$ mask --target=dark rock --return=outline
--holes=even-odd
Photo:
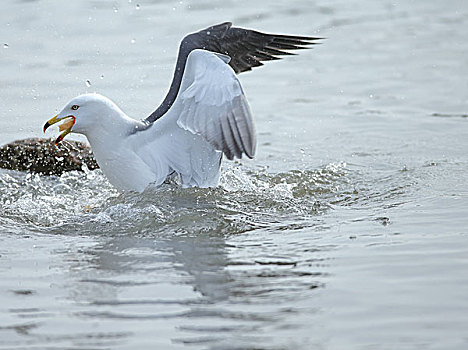
[[[18,140],[0,147],[0,168],[23,171],[28,171],[48,175],[60,175],[64,172],[74,170],[83,171],[83,165],[85,165],[91,170],[99,168],[89,146],[82,142],[76,141],[64,141],[55,147],[53,140],[36,138],[27,138],[29,139]]]

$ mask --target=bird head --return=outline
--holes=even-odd
[[[87,135],[90,130],[98,128],[104,121],[105,116],[109,114],[109,110],[117,108],[108,98],[98,94],[86,94],[76,97],[69,102],[68,102],[61,112],[46,122],[43,128],[44,133],[51,125],[61,122],[59,129],[62,133],[58,136],[55,142],[56,145],[62,141],[66,135],[73,132]]]

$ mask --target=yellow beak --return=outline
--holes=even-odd
[[[58,115],[56,115],[45,123],[45,124],[43,128],[44,133],[50,126],[59,122],[63,120],[68,119],[68,120],[59,126],[59,130],[64,132],[60,134],[57,138],[55,142],[55,146],[56,145],[64,139],[64,137],[70,133],[72,128],[75,123],[75,117],[71,115],[64,117],[59,118]]]

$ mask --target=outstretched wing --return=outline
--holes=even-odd
[[[232,23],[228,22],[212,26],[200,31],[186,36],[182,41],[180,47],[174,75],[169,92],[162,103],[150,116],[145,119],[145,122],[152,123],[166,113],[171,107],[175,100],[179,91],[187,59],[190,53],[196,49],[201,49],[223,54],[228,55],[231,59],[229,64],[236,73],[248,71],[255,67],[263,65],[262,61],[277,60],[283,55],[294,55],[287,50],[292,50],[303,49],[310,45],[316,44],[320,38],[314,37],[268,34],[242,28],[232,27]]]
[[[138,153],[144,161],[154,167],[174,170],[181,175],[184,179],[198,179],[196,183],[199,185],[209,181],[204,178],[210,174],[204,167],[219,167],[220,151],[229,159],[240,158],[245,154],[250,159],[255,155],[256,141],[255,130],[250,110],[241,86],[232,68],[228,64],[230,57],[208,51],[198,49],[192,51],[188,56],[184,75],[182,79],[179,93],[171,108],[165,116],[157,120],[148,129],[140,131],[136,140],[140,146]],[[190,180],[184,181],[190,184]]]
[[[249,106],[239,81],[231,68],[227,65],[229,57],[198,49],[190,52],[179,96],[174,105],[174,109],[179,115],[177,122],[178,126],[194,134],[200,135],[217,150],[222,151],[228,159],[239,158],[244,154],[251,158],[255,155],[256,141],[255,130]]]

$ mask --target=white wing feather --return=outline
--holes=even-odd
[[[179,175],[183,185],[206,187],[217,185],[222,151],[228,159],[241,158],[244,153],[251,158],[255,155],[256,141],[255,130],[249,107],[237,77],[228,64],[230,57],[203,50],[193,50],[188,57],[180,89],[177,97],[170,109],[163,117],[155,121],[150,128],[136,133],[131,138],[132,147],[141,160],[155,173],[155,185],[161,184],[174,171]]]
[[[193,50],[187,60],[186,67],[179,94],[169,113],[178,111],[179,115],[177,121],[178,126],[195,134],[200,135],[217,150],[223,152],[228,159],[239,158],[244,154],[251,158],[255,155],[256,139],[255,130],[249,106],[241,86],[232,68],[228,65],[229,57],[204,50]]]

